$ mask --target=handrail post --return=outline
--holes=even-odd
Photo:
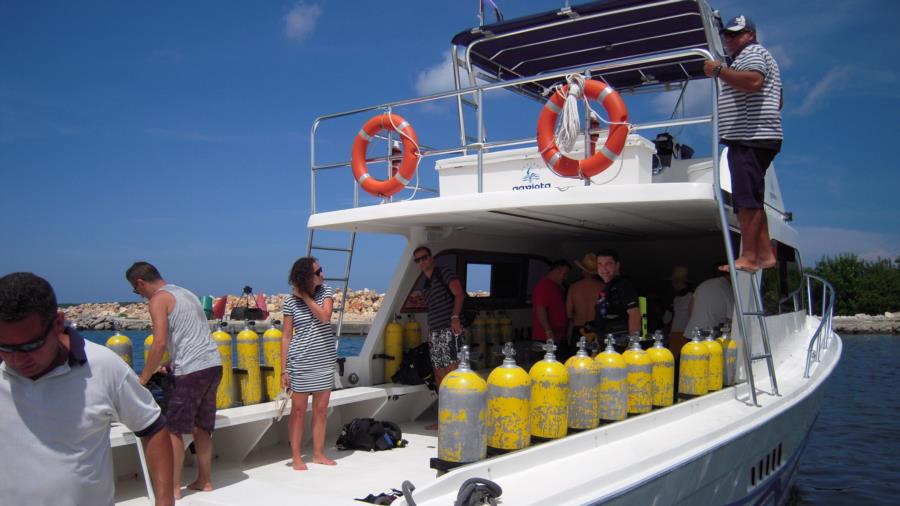
[[[477,193],[483,193],[483,173],[484,151],[484,146],[485,138],[483,116],[483,88],[478,88],[476,93],[477,109],[476,113],[477,119],[478,138],[477,167]]]

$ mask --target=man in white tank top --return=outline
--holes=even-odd
[[[145,385],[160,367],[164,352],[168,349],[171,357],[170,373],[174,375],[174,386],[167,395],[166,424],[171,434],[174,462],[174,494],[176,499],[181,498],[181,475],[184,453],[183,434],[192,434],[198,459],[198,477],[187,488],[203,491],[212,491],[211,476],[212,442],[211,436],[215,423],[215,407],[216,393],[222,374],[222,363],[202,307],[196,296],[188,290],[166,282],[154,266],[146,262],[135,262],[125,274],[136,294],[148,299],[154,339],[140,376],[140,382]]]

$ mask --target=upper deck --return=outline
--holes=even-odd
[[[558,233],[586,230],[603,235],[702,233],[721,228],[715,186],[722,187],[723,205],[728,210],[730,186],[727,169],[721,165],[718,145],[714,88],[702,73],[702,60],[722,55],[718,16],[703,0],[611,0],[586,4],[465,30],[454,37],[451,53],[456,90],[320,116],[311,128],[311,200],[309,228],[406,234],[411,227],[477,227],[485,232],[503,234],[516,224]],[[563,178],[547,167],[540,155],[533,132],[546,95],[573,73],[605,82],[621,94],[630,112],[628,141],[618,161],[594,178]],[[378,198],[361,191],[350,170],[350,148],[363,122],[385,112],[400,114],[418,131],[420,160],[416,174],[403,191],[389,198]],[[390,178],[390,164],[400,159],[396,133],[384,131],[373,137],[366,156],[370,174],[377,179]],[[710,114],[686,115],[684,105],[688,84],[700,80],[707,85],[704,99]],[[584,145],[604,142],[609,130],[584,123],[570,158],[585,158]],[[774,169],[767,176],[766,202],[771,213],[785,213]],[[705,131],[687,147],[669,135],[697,128]],[[456,112],[456,126],[442,119],[435,126],[429,112]],[[656,97],[669,92],[666,113]]]

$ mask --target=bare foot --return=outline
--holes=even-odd
[[[425,430],[437,430],[439,426],[437,423],[433,423],[435,424],[427,425],[425,428]]]
[[[303,459],[294,459],[292,463],[292,466],[295,471],[304,471],[308,470],[308,468],[306,464],[301,460]]]
[[[208,492],[212,491],[213,489],[211,482],[201,482],[198,480],[187,485],[186,488],[199,491]]]
[[[760,269],[766,269],[771,268],[776,266],[777,262],[776,258],[775,257],[771,257],[760,261],[759,264]]]
[[[330,466],[332,466],[337,465],[335,461],[330,459],[323,455],[321,456],[314,456],[313,459],[313,463]]]
[[[734,263],[736,269],[752,273],[757,271],[761,268],[757,262],[749,260],[743,257],[739,257]],[[729,272],[729,264],[725,264],[718,267],[718,270],[724,272]]]
[[[180,487],[176,487],[174,490],[174,499],[176,500],[180,500],[182,497],[182,495]]]

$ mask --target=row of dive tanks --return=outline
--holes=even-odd
[[[282,332],[274,326],[264,332],[260,344],[260,337],[253,329],[253,321],[248,321],[244,330],[237,334],[236,341],[237,362],[235,367],[232,338],[230,333],[223,331],[228,324],[221,322],[219,330],[211,334],[217,346],[223,366],[223,372],[216,396],[216,409],[230,408],[236,406],[235,395],[239,397],[240,405],[248,405],[257,404],[263,401],[263,383],[267,400],[274,400],[281,390],[281,344]],[[106,346],[111,349],[133,368],[132,343],[128,337],[118,332],[107,340]],[[144,340],[144,361],[145,365],[153,340],[152,333]],[[162,363],[170,362],[169,352],[165,351]],[[238,376],[237,393],[235,389],[235,375]],[[260,349],[262,349],[262,363],[260,359]]]
[[[466,341],[473,348],[478,348],[485,367],[491,367],[499,365],[502,356],[500,344],[512,341],[514,336],[513,320],[502,311],[495,315],[489,312],[485,315],[480,315],[476,317],[470,328],[465,329]],[[400,366],[403,354],[406,350],[419,346],[422,341],[422,327],[411,314],[404,324],[398,314],[393,322],[388,324],[385,331],[385,382],[389,382]]]
[[[572,432],[596,428],[602,423],[610,423],[671,405],[674,401],[674,356],[662,343],[662,333],[658,331],[654,335],[655,345],[646,351],[639,344],[640,336],[632,336],[627,350],[622,355],[615,351],[611,334],[606,339],[607,348],[592,359],[586,350],[585,337],[580,340],[578,352],[563,365],[554,358],[555,345],[549,341],[544,347],[546,355],[527,372],[516,364],[512,343],[505,343],[503,350],[505,361],[492,371],[486,382],[469,366],[467,345],[463,347],[458,368],[445,377],[440,387],[438,420],[439,426],[438,458],[448,463],[469,463],[485,458],[488,448],[495,454],[527,448],[531,443],[561,438]],[[726,333],[716,341],[711,336],[702,341],[699,329],[681,350],[678,396],[682,401],[734,384],[737,350],[736,344]]]

